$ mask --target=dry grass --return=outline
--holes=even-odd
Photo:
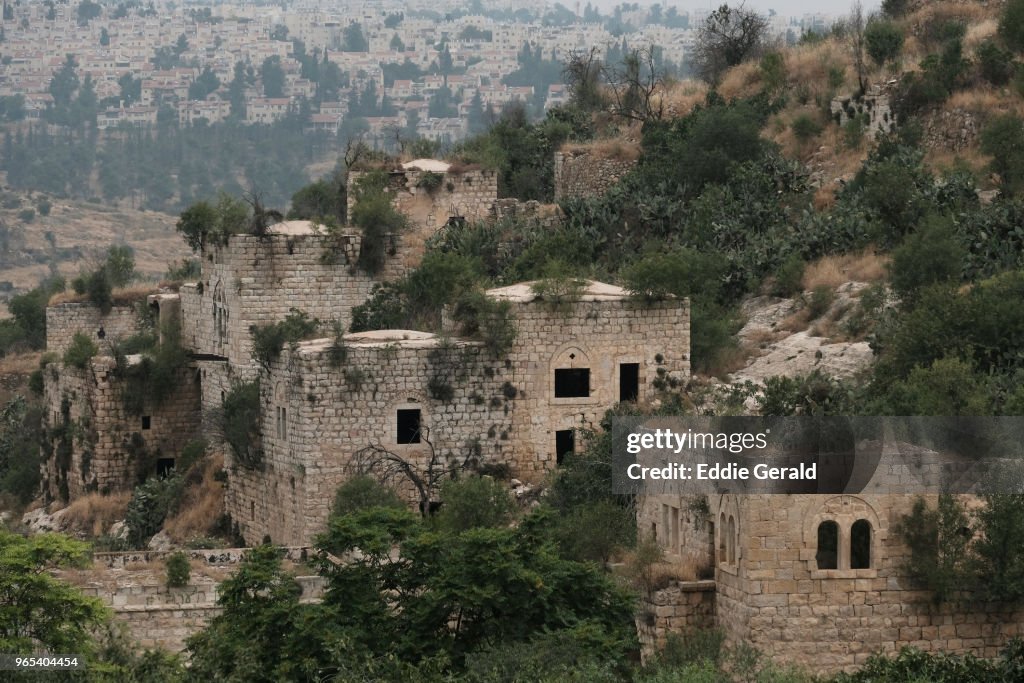
[[[763,349],[785,336],[784,334],[777,330],[768,328],[762,328],[754,331],[746,337],[746,344],[753,349]]]
[[[640,156],[641,151],[639,143],[615,138],[617,139],[604,139],[585,144],[577,143],[569,143],[562,146],[561,151],[570,154],[586,154],[596,159],[608,159],[622,161],[636,161]]]
[[[822,285],[834,289],[847,282],[878,282],[887,276],[889,259],[887,255],[877,253],[874,249],[869,248],[857,253],[828,256],[821,258],[808,265],[804,272],[802,284],[805,290],[812,290]]]
[[[728,376],[745,367],[749,359],[753,353],[751,349],[738,346],[734,346],[719,350],[714,359],[705,370],[704,374],[725,380]]]
[[[12,353],[0,358],[0,375],[29,375],[39,367],[40,360],[43,354],[39,351],[29,351],[21,353]]]
[[[663,90],[655,94],[654,101],[655,108],[662,106],[669,117],[681,117],[690,113],[696,105],[701,104],[705,101],[708,91],[707,85],[703,82],[691,80],[684,80],[667,84]]]
[[[117,306],[132,305],[159,291],[158,287],[152,283],[143,283],[121,288],[115,288],[112,292],[112,303]],[[53,294],[48,303],[49,307],[67,303],[83,303],[89,300],[88,294],[79,294],[71,290]]]
[[[659,562],[653,565],[650,572],[651,590],[660,590],[666,588],[674,582],[685,582],[698,580],[699,571],[699,563],[688,557],[674,560]]]
[[[186,488],[177,514],[165,522],[164,529],[174,542],[183,543],[192,538],[210,535],[211,530],[224,510],[224,494],[223,485],[215,479],[215,475],[223,466],[223,455],[216,454],[195,464],[187,475],[190,479],[198,474],[202,477],[199,482]]]
[[[725,74],[718,88],[718,93],[728,100],[735,98],[745,98],[754,96],[763,89],[762,76],[759,63],[751,61],[742,63],[728,70]]]
[[[63,518],[68,530],[84,534],[88,536],[97,537],[106,533],[114,522],[124,519],[127,507],[131,497],[131,493],[124,492],[108,495],[102,495],[98,493],[93,493],[77,499],[70,504],[64,511]]]
[[[808,329],[810,322],[810,310],[808,306],[804,306],[799,310],[789,316],[779,323],[777,329],[787,332],[794,333],[800,332]]]

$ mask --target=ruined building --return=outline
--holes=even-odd
[[[45,370],[50,442],[45,468],[49,496],[73,498],[89,491],[127,490],[147,475],[170,468],[184,443],[201,436],[226,453],[226,508],[249,543],[268,535],[277,543],[307,545],[325,525],[337,486],[378,458],[395,456],[427,473],[434,463],[467,462],[500,469],[521,479],[537,481],[576,446],[578,430],[596,428],[605,411],[619,401],[652,399],[656,379],[689,375],[689,310],[687,301],[641,302],[616,286],[587,281],[566,300],[541,296],[527,283],[487,291],[486,296],[505,304],[514,339],[499,349],[480,340],[459,337],[453,321],[445,319],[443,335],[407,330],[383,330],[286,345],[279,357],[261,365],[254,359],[252,328],[283,320],[293,309],[348,329],[354,307],[365,301],[375,283],[399,278],[420,261],[425,237],[450,220],[474,221],[497,215],[494,173],[444,167],[421,161],[388,176],[394,205],[410,216],[410,231],[390,237],[382,269],[371,277],[357,266],[362,236],[357,232],[330,234],[306,221],[275,224],[264,237],[240,234],[203,248],[201,280],[183,285],[178,293],[149,297],[150,317],[179,321],[181,342],[190,359],[162,401],[132,400],[132,366],[138,358],[110,358],[110,342],[133,335],[150,323],[135,309],[116,308],[104,317],[87,304],[66,304],[50,308],[50,346],[63,351],[77,331],[98,340],[101,352],[82,369],[55,361]],[[225,446],[219,424],[224,399],[238,382],[259,379],[258,458],[242,462]]]

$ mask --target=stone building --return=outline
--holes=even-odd
[[[503,465],[514,477],[536,481],[575,448],[579,430],[596,429],[605,411],[620,401],[653,399],[655,378],[668,375],[684,377],[689,374],[689,309],[686,300],[650,304],[634,301],[622,288],[589,281],[572,304],[557,306],[535,294],[529,283],[487,291],[489,297],[510,302],[516,337],[508,352],[495,357],[481,342],[400,329],[344,335],[342,341],[322,340],[298,343],[260,373],[263,459],[258,468],[233,467],[226,506],[248,541],[270,538],[305,545],[324,527],[337,486],[384,451],[428,472],[432,456],[442,463],[472,459],[485,466]]]
[[[597,145],[586,148],[568,149],[554,154],[554,198],[556,202],[573,197],[597,197],[605,193],[635,167],[637,162],[637,150],[626,143],[608,148],[609,143],[605,143],[605,149]]]

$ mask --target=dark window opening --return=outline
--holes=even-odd
[[[421,439],[420,431],[421,429],[421,411],[418,409],[399,409],[397,412],[397,431],[396,440],[398,444],[409,444],[420,443]]]
[[[555,369],[555,398],[566,398],[570,397],[585,398],[590,396],[590,372],[589,368],[573,368],[569,369]]]
[[[817,567],[819,570],[828,569],[838,569],[838,550],[839,528],[838,524],[834,521],[823,521],[818,528],[817,550],[816,557]]]
[[[630,401],[634,402],[638,400],[639,392],[639,363],[624,363],[619,366],[620,373],[619,382],[619,401],[622,402]]]
[[[163,477],[168,475],[174,468],[175,462],[175,458],[159,458],[156,463],[156,473],[158,477]]]
[[[871,524],[867,520],[861,519],[853,523],[851,530],[851,544],[850,569],[866,569],[870,568],[871,558]]]
[[[561,465],[566,455],[574,453],[574,430],[560,430],[556,432],[556,464]]]
[[[151,429],[151,416],[141,416],[141,430],[147,430]]]

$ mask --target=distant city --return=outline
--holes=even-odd
[[[597,48],[602,59],[617,60],[631,47],[654,48],[657,66],[675,77],[688,75],[688,56],[697,30],[708,11],[625,3],[603,12],[590,4],[563,5],[523,0],[501,3],[441,1],[333,3],[304,0],[287,3],[223,3],[212,5],[168,2],[62,3],[5,2],[0,30],[0,113],[10,129],[22,130],[42,122],[55,127],[110,129],[218,123],[229,119],[246,124],[270,124],[296,116],[303,128],[345,138],[358,135],[379,143],[396,136],[454,142],[483,129],[510,102],[520,102],[534,119],[568,99],[561,66],[569,56]],[[807,31],[827,31],[832,19],[827,14],[770,15],[771,29],[779,40],[793,44]]]

